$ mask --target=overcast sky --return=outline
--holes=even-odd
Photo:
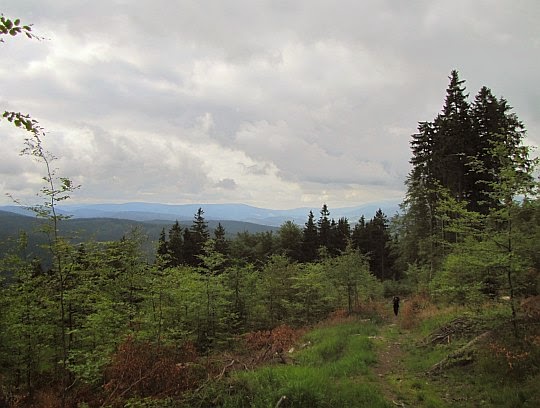
[[[540,0],[317,1],[247,0],[6,0],[1,7],[3,14],[33,24],[33,32],[47,39],[39,41],[20,36],[0,42],[0,109],[30,113],[47,130],[46,147],[59,158],[55,163],[60,173],[82,186],[71,202],[243,203],[266,208],[283,209],[328,204],[329,209],[403,197],[410,156],[409,141],[419,121],[432,120],[442,108],[450,71],[457,68],[472,98],[484,84],[498,96],[506,98],[528,130],[528,145],[540,144]],[[26,133],[4,123],[0,124],[0,203],[11,203],[5,192],[29,203],[39,187],[43,170],[27,157],[18,156]]]

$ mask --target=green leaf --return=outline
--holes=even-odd
[[[10,29],[14,26],[13,25],[12,21],[8,19],[9,20],[6,20],[4,24],[6,25],[4,26],[8,29]]]
[[[16,19],[15,21],[14,19],[14,24],[15,26],[19,26],[20,22],[20,19]]]

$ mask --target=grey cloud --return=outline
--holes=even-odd
[[[215,185],[216,187],[228,190],[235,190],[237,187],[237,185],[234,179],[226,178],[218,181]]]
[[[0,99],[8,108],[32,113],[50,132],[51,149],[60,157],[62,172],[82,178],[84,199],[160,198],[172,201],[261,201],[270,199],[255,187],[264,184],[270,197],[282,194],[298,201],[305,196],[319,201],[323,190],[353,201],[383,194],[382,190],[401,191],[409,168],[409,140],[419,121],[432,120],[442,107],[449,71],[458,68],[472,97],[482,85],[490,86],[496,95],[506,97],[529,130],[529,141],[539,145],[540,121],[535,84],[540,65],[539,2],[472,1],[321,1],[317,0],[257,2],[201,0],[195,1],[53,0],[23,0],[5,6],[3,12],[33,23],[35,32],[51,39],[39,42],[16,38],[0,45]],[[215,157],[203,157],[218,146],[238,163],[239,173],[232,175],[215,164]],[[2,167],[0,173],[9,175],[11,167]],[[2,150],[13,147],[0,140]]]
[[[248,166],[247,167],[244,163],[242,165],[244,169],[247,174],[258,175],[265,175],[269,173],[270,169],[268,165],[269,164],[256,164]]]

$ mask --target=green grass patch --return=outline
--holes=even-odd
[[[447,310],[422,321],[415,329],[401,332],[404,355],[404,375],[393,383],[408,404],[420,407],[450,407],[454,406],[467,407],[487,406],[506,407],[540,407],[539,371],[540,367],[540,350],[525,339],[538,335],[538,328],[528,327],[521,328],[521,339],[515,339],[509,319],[508,306],[493,304],[488,307],[473,312],[469,310]],[[432,332],[449,323],[458,316],[473,319],[474,323],[468,336],[454,338],[448,343],[430,345],[423,343],[427,336]],[[489,330],[493,333],[484,340],[477,343],[473,346],[474,357],[470,364],[446,368],[442,372],[432,375],[427,374],[430,368],[480,334]],[[386,328],[384,335],[396,336],[396,328]]]
[[[317,329],[306,335],[306,340],[312,344],[295,357],[298,364],[304,366],[317,368],[326,377],[336,378],[361,374],[366,374],[368,370],[368,365],[373,364],[376,360],[373,343],[369,337],[375,335],[378,327],[368,322],[353,322],[345,324]]]
[[[283,405],[289,407],[390,407],[375,386],[365,378],[369,371],[368,367],[376,361],[373,343],[369,338],[377,332],[376,326],[368,322],[351,321],[333,326],[318,328],[308,334],[304,341],[310,341],[309,346],[293,355],[294,364],[269,366],[249,372],[240,372],[235,374],[229,386],[233,390],[221,399],[219,406],[228,407],[274,407],[281,397],[286,397],[287,401]]]
[[[494,306],[482,310],[450,309],[439,310],[421,321],[414,329],[403,329],[399,324],[377,325],[371,322],[353,320],[343,323],[317,328],[306,335],[302,342],[310,344],[305,348],[286,355],[291,364],[275,364],[248,371],[233,372],[227,381],[212,381],[175,407],[228,407],[232,408],[265,407],[273,408],[280,399],[286,397],[280,407],[393,407],[400,404],[422,408],[469,407],[489,406],[498,407],[540,407],[540,349],[538,345],[538,324],[520,328],[522,335],[518,340],[514,336],[505,305]],[[428,374],[433,366],[480,334],[490,330],[494,335],[481,337],[474,345],[474,357],[467,365],[451,367]],[[462,326],[464,333],[458,333],[442,343],[431,341],[441,328],[445,329]],[[382,359],[375,373],[373,367],[378,355],[387,357]],[[384,368],[381,375],[374,374]]]

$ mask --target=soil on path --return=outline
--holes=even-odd
[[[377,345],[377,362],[373,367],[373,371],[381,391],[387,400],[392,402],[394,406],[402,407],[406,406],[396,391],[396,384],[402,381],[403,375],[405,375],[405,370],[403,364],[403,357],[404,353],[402,347],[399,337],[393,336],[385,336],[392,331],[397,330],[396,324],[394,323],[386,327],[382,336],[377,336],[373,339]]]

